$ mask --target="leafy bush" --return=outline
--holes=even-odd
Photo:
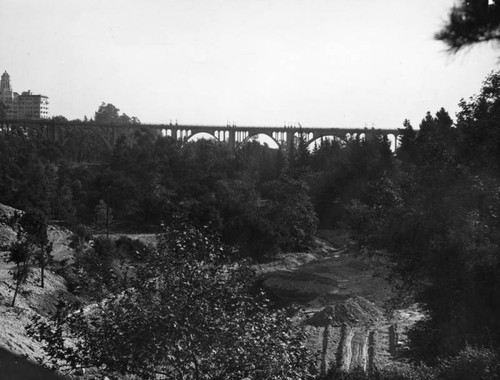
[[[91,240],[92,238],[92,233],[90,229],[84,225],[83,224],[79,224],[73,228],[73,235],[72,233],[70,243],[70,247],[76,249],[80,247],[85,243]]]
[[[409,365],[401,364],[397,366],[388,367],[383,369],[374,371],[373,373],[365,372],[360,367],[347,372],[334,368],[327,375],[325,380],[431,380],[435,379],[435,370],[424,365]]]
[[[439,366],[437,380],[453,380],[457,379],[466,380],[492,380],[500,378],[500,362],[497,353],[489,349],[481,348],[466,347],[455,357],[443,361]]]

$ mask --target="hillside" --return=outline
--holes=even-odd
[[[261,286],[269,290],[283,306],[292,303],[301,307],[301,315],[309,337],[309,346],[319,353],[320,361],[318,365],[324,371],[336,364],[345,369],[361,366],[365,368],[382,367],[397,358],[397,349],[408,327],[422,316],[417,310],[400,311],[393,316],[385,316],[382,306],[392,293],[388,281],[388,262],[383,254],[369,254],[355,249],[345,232],[322,231],[315,240],[314,246],[307,252],[284,254],[271,262],[254,266]],[[46,316],[55,311],[57,303],[62,299],[70,300],[75,298],[67,291],[65,279],[53,272],[65,261],[70,261],[75,253],[68,245],[70,232],[62,228],[49,226],[49,237],[53,245],[54,262],[46,273],[45,288],[39,287],[39,271],[34,269],[19,295],[15,308],[10,307],[13,292],[11,287],[12,278],[9,272],[14,265],[0,261],[0,316],[2,328],[0,332],[0,348],[28,359],[33,362],[43,360],[44,355],[39,343],[26,336],[25,327],[35,315]],[[5,245],[16,239],[16,232],[5,222],[1,224],[0,237]],[[0,220],[7,221],[17,211],[7,206],[0,206]],[[7,355],[0,355],[0,365],[6,365],[5,360],[10,360]],[[134,236],[151,242],[152,236]]]
[[[13,291],[12,287],[13,283],[12,276],[9,272],[14,268],[14,264],[0,260],[0,323],[1,327],[0,332],[0,368],[4,374],[8,374],[8,379],[49,379],[52,373],[44,371],[33,364],[44,358],[44,354],[40,344],[27,336],[24,328],[30,321],[33,316],[38,315],[44,317],[55,311],[56,306],[59,299],[71,299],[75,298],[67,291],[65,280],[50,269],[45,272],[45,288],[40,288],[39,283],[39,272],[36,268],[31,272],[26,284],[22,288],[17,298],[15,308],[11,307]],[[51,268],[56,267],[60,261],[68,258],[73,254],[67,244],[70,232],[59,227],[49,226],[49,239],[53,244],[54,263]],[[16,240],[16,232],[5,222],[17,212],[21,212],[5,205],[0,205],[0,244],[4,247]],[[31,371],[39,377],[30,377]],[[2,250],[2,255],[4,258],[6,252]],[[26,364],[26,358],[31,364]]]

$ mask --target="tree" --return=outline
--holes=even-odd
[[[52,251],[52,244],[49,243],[47,229],[47,222],[44,214],[37,210],[29,210],[21,218],[19,223],[21,227],[19,239],[20,240],[25,243],[29,250],[31,250],[34,258],[40,268],[40,286],[44,288],[44,273],[46,265],[49,263],[51,257],[50,254]]]
[[[293,178],[303,178],[308,171],[311,159],[311,155],[308,149],[308,145],[306,137],[301,128],[297,136],[294,140],[288,151],[288,170],[290,174]]]
[[[101,199],[94,209],[94,224],[97,229],[100,230],[106,229],[106,233],[109,238],[109,225],[113,219],[112,210],[106,203],[105,201]]]
[[[158,248],[142,260],[143,264],[135,268],[136,273],[126,290],[102,302],[96,307],[64,314],[59,312],[50,323],[36,318],[29,330],[31,335],[44,342],[44,347],[51,358],[67,364],[70,368],[97,367],[103,375],[119,376],[134,375],[143,379],[151,379],[160,376],[171,379],[240,379],[247,378],[270,379],[312,379],[314,374],[315,359],[303,345],[301,331],[282,310],[274,310],[261,292],[250,293],[253,275],[246,262],[231,263],[228,259],[233,253],[222,245],[218,238],[209,234],[206,229],[199,230],[182,223],[166,228],[159,237]],[[68,334],[72,340],[63,339]]]
[[[393,176],[399,200],[387,205],[378,216],[379,221],[377,229],[372,228],[380,246],[390,251],[395,264],[393,276],[400,300],[421,302],[429,317],[416,324],[409,334],[410,352],[414,359],[435,364],[438,358],[457,354],[468,345],[498,349],[500,345],[500,280],[500,262],[498,255],[500,244],[500,223],[498,217],[500,212],[499,137],[499,74],[492,74],[487,78],[479,95],[462,102],[455,127],[446,111],[442,109],[433,117],[429,112],[420,124],[420,134],[414,134],[408,123],[405,128],[401,147],[397,153],[399,159],[398,172]]]
[[[459,152],[460,161],[472,166],[476,170],[483,172],[488,172],[495,176],[500,169],[500,71],[496,71],[487,76],[484,82],[480,92],[477,96],[471,97],[468,101],[462,100],[460,104],[461,110],[457,115],[457,130],[459,145]]]
[[[130,117],[124,113],[120,115],[119,109],[112,104],[108,103],[102,102],[98,109],[95,113],[94,119],[96,123],[101,124],[140,124],[139,118],[135,117]]]
[[[500,0],[494,0],[491,5],[489,0],[461,0],[458,6],[454,6],[450,11],[447,24],[435,35],[436,39],[445,42],[451,52],[456,52],[463,48],[477,43],[491,41],[500,41]]]
[[[96,123],[107,123],[105,124],[118,123],[119,121],[119,109],[110,103],[106,104],[107,103],[102,102],[95,114],[94,118]]]
[[[58,122],[68,122],[68,120],[65,116],[59,115],[57,116],[53,116],[51,119],[52,121],[60,123]]]
[[[14,307],[18,292],[21,286],[27,279],[29,274],[30,264],[32,257],[32,253],[29,248],[28,244],[24,241],[25,242],[17,242],[11,247],[9,251],[9,255],[6,260],[8,262],[12,262],[16,264],[15,270],[11,271],[12,276],[15,284],[15,288],[13,297],[11,307]]]
[[[26,280],[30,271],[30,266],[33,261],[37,262],[41,270],[40,279],[40,286],[44,288],[44,270],[51,257],[52,245],[48,240],[46,220],[44,214],[36,210],[30,210],[22,215],[19,221],[18,241],[11,247],[7,262],[14,262],[17,268],[11,272],[15,285],[15,290],[11,306],[14,306],[18,292],[21,286]]]
[[[318,220],[314,211],[314,207],[308,194],[309,189],[307,183],[301,180],[293,179],[286,176],[283,176],[277,180],[270,181],[263,184],[262,196],[265,201],[263,208],[264,216],[276,247],[281,250],[293,250],[306,248],[311,243],[316,231]]]

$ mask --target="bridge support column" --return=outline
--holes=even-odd
[[[288,130],[290,131],[286,131],[286,144],[287,148],[291,148],[293,146],[294,142],[294,134],[295,134],[293,130]]]
[[[175,140],[177,140],[177,131],[179,131],[175,128],[171,128],[171,137]]]
[[[236,135],[234,130],[230,130],[229,133],[229,137],[228,141],[231,148],[235,148],[236,146]]]

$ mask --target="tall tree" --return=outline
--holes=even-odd
[[[26,241],[18,241],[11,247],[9,251],[9,255],[6,259],[7,262],[12,262],[16,265],[15,269],[10,272],[14,281],[14,293],[11,304],[11,307],[14,307],[16,302],[17,296],[22,284],[25,283],[28,277],[30,269],[30,265],[33,257],[29,245]]]
[[[475,168],[485,172],[487,171],[496,176],[500,168],[500,71],[496,71],[488,75],[479,94],[473,97],[468,101],[462,100],[460,104],[461,110],[457,115],[457,123],[458,137],[460,144],[460,160],[472,164]]]
[[[21,218],[19,223],[21,227],[20,235],[20,240],[26,242],[32,251],[33,256],[40,267],[40,286],[44,288],[44,282],[45,276],[44,274],[45,268],[51,258],[50,254],[52,250],[52,245],[48,242],[47,221],[45,215],[41,212],[37,210],[28,210]]]

